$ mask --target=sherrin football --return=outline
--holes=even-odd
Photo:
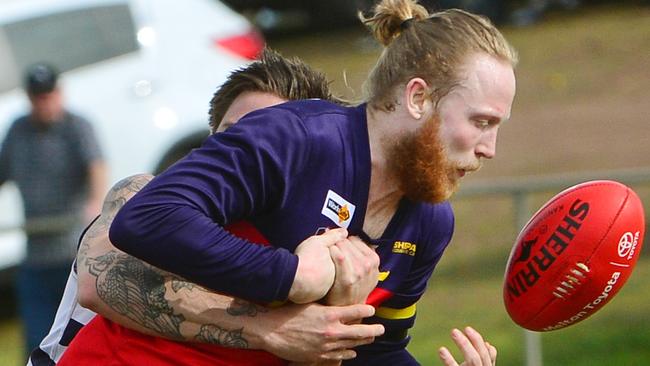
[[[643,241],[645,225],[643,207],[637,195],[628,187],[618,182],[602,180],[586,182],[566,189],[548,201],[530,220],[521,231],[511,252],[505,272],[503,294],[506,309],[511,318],[521,327],[535,331],[549,331],[566,327],[586,319],[610,301],[623,286],[632,272],[639,257]]]

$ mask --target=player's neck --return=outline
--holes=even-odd
[[[396,211],[403,194],[400,188],[399,180],[391,170],[389,162],[390,147],[400,138],[409,131],[404,127],[409,124],[406,116],[400,107],[390,112],[368,108],[367,115],[371,161],[371,175],[366,216],[364,222],[364,231],[372,238],[380,237]]]
[[[381,237],[392,218],[395,215],[401,195],[397,197],[388,196],[381,200],[376,201],[373,203],[368,205],[364,221],[363,230],[371,238],[376,239]]]
[[[382,234],[396,211],[403,194],[397,189],[397,185],[393,181],[394,179],[386,176],[373,167],[371,175],[368,203],[364,220],[364,231],[372,238],[379,238]]]
[[[391,111],[386,111],[369,107],[366,108],[366,114],[371,161],[373,166],[373,170],[377,169],[382,170],[387,170],[391,148],[398,141],[410,132],[410,128],[414,128],[415,123],[410,123],[408,115],[403,108],[397,108]]]

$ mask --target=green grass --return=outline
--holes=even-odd
[[[0,322],[0,366],[16,366],[26,364],[23,361],[24,349],[21,338],[22,330],[19,321],[15,318],[11,319],[6,319]]]

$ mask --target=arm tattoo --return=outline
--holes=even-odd
[[[225,329],[213,324],[202,325],[195,339],[201,342],[220,345],[226,347],[239,348],[244,349],[248,348],[248,343],[242,335],[243,328],[232,330]]]
[[[97,277],[96,286],[98,296],[112,309],[118,313],[136,322],[142,326],[173,339],[183,339],[180,330],[180,325],[185,319],[183,315],[175,313],[173,308],[165,298],[165,276],[155,271],[149,266],[135,258],[115,251],[111,251],[97,258],[88,258],[87,262],[89,273]]]
[[[115,216],[119,210],[132,196],[143,188],[154,176],[143,174],[126,177],[114,185],[107,194],[103,204],[101,215],[92,228],[88,230],[85,236],[91,239],[105,234],[108,230]]]
[[[265,312],[269,311],[266,308],[258,306],[254,304],[247,301],[235,298],[230,304],[226,310],[229,315],[234,316],[239,316],[246,315],[251,317],[255,317],[258,312]]]
[[[183,340],[179,325],[186,320],[183,315],[175,313],[173,307],[165,297],[165,281],[171,277],[171,282],[177,284],[177,289],[208,292],[200,286],[184,281],[180,278],[164,273],[131,256],[111,251],[97,258],[88,258],[88,272],[97,278],[96,287],[99,297],[112,309],[118,313],[136,322],[140,325],[172,339]],[[243,328],[231,330],[223,328],[215,324],[203,324],[195,337],[197,341],[229,347],[242,348],[248,348],[248,342],[243,335]],[[243,315],[255,316],[258,307],[242,300],[234,300],[242,305],[237,309],[248,309],[234,313],[231,312],[232,303],[227,310],[228,314],[236,316]]]
[[[144,327],[171,339],[184,340],[180,327],[186,319],[182,314],[178,313],[165,297],[167,280],[171,282],[171,288],[175,293],[185,289],[192,292],[200,291],[210,293],[206,289],[149,265],[125,253],[113,250],[94,258],[87,256],[91,240],[108,240],[107,232],[116,214],[128,199],[144,187],[153,177],[149,175],[135,175],[118,182],[107,194],[100,217],[85,234],[80,250],[80,257],[91,275],[96,277],[95,285],[98,295],[111,309]],[[203,324],[195,337],[198,341],[230,347],[248,348],[248,342],[243,335],[243,328],[231,330],[226,329],[214,324]],[[233,316],[247,315],[253,317],[260,311],[266,311],[266,309],[236,298],[228,307],[227,313]]]
[[[202,290],[206,292],[209,292],[200,286],[196,285],[193,283],[185,281],[179,278],[172,278],[171,285],[172,289],[174,292],[178,292],[183,289],[187,289],[188,291],[197,290]]]

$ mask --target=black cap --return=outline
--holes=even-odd
[[[26,91],[30,94],[39,94],[48,93],[54,90],[56,86],[58,77],[58,73],[56,69],[50,65],[42,63],[38,63],[30,66],[27,70],[25,74],[24,86]]]

